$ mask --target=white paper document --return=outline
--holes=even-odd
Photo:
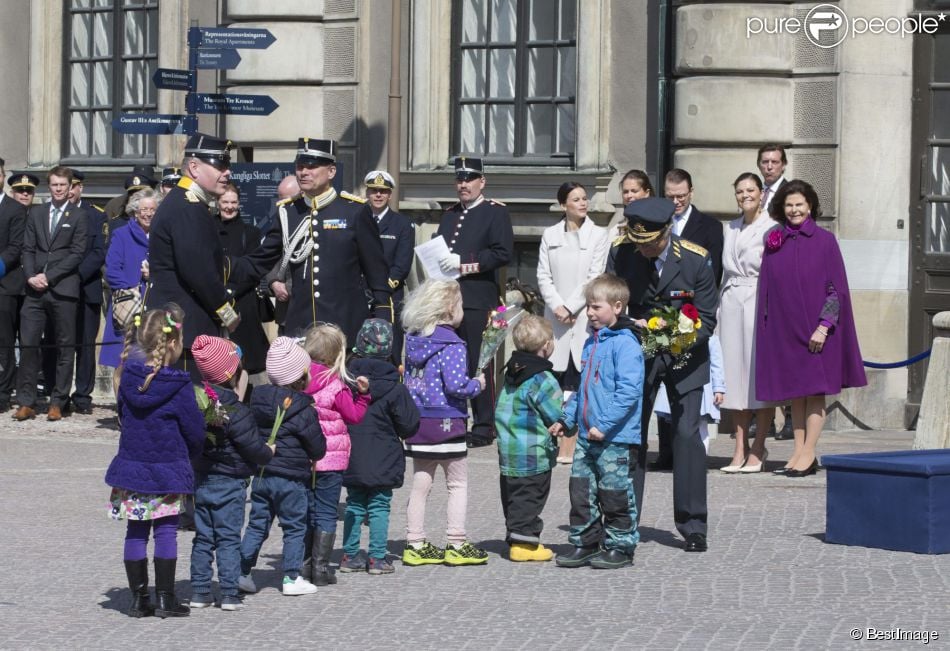
[[[451,253],[443,237],[440,235],[415,247],[415,252],[427,275],[430,278],[441,280],[448,280],[457,279],[460,274],[457,270],[451,274],[444,273],[440,268],[439,261],[447,256]]]

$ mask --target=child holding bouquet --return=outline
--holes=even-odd
[[[181,329],[184,315],[180,307],[169,303],[165,308],[151,310],[137,318],[127,330],[120,363],[117,408],[121,429],[118,452],[110,464],[104,480],[112,488],[110,500],[111,518],[128,520],[123,557],[133,600],[127,614],[131,617],[157,616],[161,618],[187,616],[190,609],[177,600],[174,587],[177,558],[177,529],[184,496],[194,492],[194,478],[190,458],[200,452],[205,438],[204,420],[197,406],[189,374],[169,367],[179,359],[183,349]],[[151,531],[154,537],[154,561],[157,604],[153,607],[148,590],[147,543]],[[144,356],[144,361],[132,361],[127,358],[134,345]]]
[[[480,394],[485,388],[484,374],[470,379],[467,374],[466,344],[456,332],[463,319],[462,295],[457,282],[429,279],[407,297],[402,316],[406,337],[406,361],[405,382],[421,415],[418,433],[406,441],[407,455],[413,458],[413,483],[408,505],[407,542],[402,559],[405,565],[412,566],[427,564],[470,565],[487,563],[487,553],[467,542],[465,527],[467,504],[467,449],[466,444],[467,400]],[[443,551],[427,541],[424,526],[426,504],[436,471],[441,467],[445,475],[448,492],[447,517],[447,546]]]
[[[346,370],[346,336],[340,328],[333,324],[322,323],[311,327],[307,332],[303,346],[310,358],[310,382],[303,392],[312,397],[320,425],[327,442],[327,454],[315,464],[311,486],[310,513],[312,576],[312,582],[319,587],[338,582],[329,565],[335,540],[337,524],[337,508],[342,490],[344,470],[348,467],[351,445],[347,425],[359,423],[365,414],[370,401],[368,380],[362,376],[355,378],[357,393],[356,397],[348,385],[351,379]]]
[[[253,413],[241,401],[236,388],[243,372],[240,348],[233,341],[201,334],[192,343],[191,351],[204,385],[196,388],[200,406],[207,405],[204,410],[207,433],[202,454],[195,462],[196,479],[195,502],[195,532],[191,560],[192,608],[205,608],[215,604],[211,593],[212,563],[216,557],[222,610],[233,611],[242,607],[239,591],[241,533],[244,523],[248,477],[257,473],[260,465],[268,463],[274,455],[276,445],[266,443],[259,433]]]

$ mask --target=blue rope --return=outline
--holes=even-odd
[[[892,363],[879,363],[863,360],[863,365],[868,368],[885,369],[899,368],[900,367],[908,366],[929,357],[931,353],[931,348],[906,360]]]

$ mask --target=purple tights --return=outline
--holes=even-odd
[[[149,521],[129,520],[124,548],[124,560],[131,561],[147,559],[147,546],[150,530],[154,528],[154,558],[172,559],[177,558],[177,531],[179,515],[172,515]]]

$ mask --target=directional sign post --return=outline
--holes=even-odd
[[[194,93],[194,106],[188,106],[189,112],[208,114],[268,115],[280,106],[269,96],[265,95],[218,94]]]
[[[186,133],[185,128],[186,115],[164,114],[124,113],[112,121],[113,128],[122,133],[157,135],[179,134]]]
[[[156,88],[163,89],[190,91],[194,89],[194,72],[187,70],[183,70],[162,68],[158,68],[152,78]]]
[[[260,28],[241,28],[237,29],[192,27],[189,31],[189,46],[195,48],[229,48],[252,49],[266,49],[277,40],[269,30]]]
[[[228,70],[236,68],[241,60],[239,52],[235,49],[197,49],[196,53],[195,68],[200,69],[221,69]]]

